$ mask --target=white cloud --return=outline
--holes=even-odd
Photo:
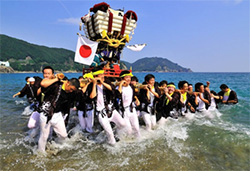
[[[222,2],[229,3],[233,3],[237,5],[238,4],[242,3],[244,0],[222,0]]]
[[[244,1],[242,0],[234,0],[236,4],[238,4]]]
[[[79,25],[80,21],[80,18],[67,18],[63,19],[58,19],[58,22],[63,23],[75,25]]]

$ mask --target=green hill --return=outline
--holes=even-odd
[[[50,48],[45,46],[41,46],[29,43],[25,41],[14,38],[1,34],[0,35],[0,61],[9,61],[12,68],[17,71],[35,71],[40,72],[43,67],[48,65],[52,66],[55,70],[60,71],[82,71],[82,68],[87,66],[80,64],[74,62],[74,56],[75,52],[66,49],[60,48]],[[133,63],[130,63],[125,61],[121,61],[121,68],[128,68],[128,69],[132,66],[133,71],[163,72],[192,72],[190,69],[184,68],[175,63],[172,62],[165,58],[153,57],[149,57],[140,59]]]
[[[126,61],[122,61],[121,59],[121,63],[120,61],[121,65],[120,68],[129,69],[130,69],[131,66],[132,68],[132,64]]]
[[[140,59],[133,63],[132,64],[133,71],[138,71],[155,72],[192,72],[191,69],[187,68],[185,68],[181,66],[176,63],[174,63],[169,60],[165,58],[157,57],[148,57]]]
[[[1,49],[0,58],[1,61],[9,61],[11,66],[14,70],[21,71],[41,71],[41,68],[47,65],[52,66],[56,70],[69,71],[67,70],[82,71],[83,65],[74,62],[74,52],[72,51],[60,48],[50,48],[45,46],[41,46],[33,44],[1,34],[0,37],[0,45]]]

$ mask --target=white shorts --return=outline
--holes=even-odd
[[[93,111],[95,110],[92,110],[86,111],[86,117],[83,117],[84,112],[79,110],[78,113],[79,122],[81,126],[82,129],[87,131],[87,132],[91,133],[93,132],[94,116]]]

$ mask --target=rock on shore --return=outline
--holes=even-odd
[[[0,66],[0,73],[14,73],[15,72],[13,68],[12,67]]]

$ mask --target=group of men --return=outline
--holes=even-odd
[[[139,117],[143,119],[146,131],[152,131],[158,123],[163,125],[168,117],[176,118],[181,117],[185,117],[186,113],[202,112],[216,108],[218,102],[236,104],[238,101],[236,93],[223,84],[220,87],[222,91],[217,94],[209,89],[209,81],[205,87],[202,83],[196,83],[194,92],[192,85],[185,81],[179,81],[177,90],[173,82],[161,81],[158,85],[153,74],[146,75],[143,83],[139,84],[137,79],[130,71],[126,70],[122,71],[119,76],[119,80],[114,83],[104,76],[104,71],[100,68],[93,69],[91,73],[85,74],[83,77],[68,79],[62,74],[58,74],[54,75],[54,70],[49,65],[43,69],[43,79],[36,77],[27,78],[27,83],[23,89],[12,97],[18,96],[22,97],[26,94],[33,107],[34,111],[30,117],[28,124],[29,128],[35,130],[40,129],[40,134],[38,144],[38,151],[45,152],[47,140],[52,128],[59,138],[64,139],[68,136],[66,128],[67,122],[72,108],[77,110],[80,125],[83,131],[91,133],[95,132],[95,124],[99,124],[106,133],[108,143],[113,145],[120,139],[116,136],[132,136],[140,139],[140,132]]]

